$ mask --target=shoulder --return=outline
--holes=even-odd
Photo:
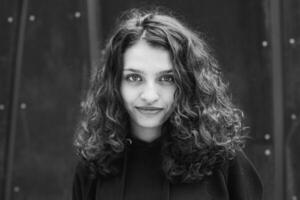
[[[76,166],[73,181],[73,200],[89,199],[88,198],[90,192],[95,186],[97,179],[97,178],[91,176],[90,170],[87,163],[83,161],[79,161]]]
[[[232,199],[239,199],[244,200],[242,199],[257,200],[262,199],[263,187],[260,177],[256,169],[253,164],[247,156],[243,151],[237,151],[234,159],[230,160],[227,166],[227,185],[230,195]]]
[[[228,167],[228,171],[229,175],[240,175],[259,178],[258,173],[253,163],[252,162],[244,152],[245,151],[237,151],[235,157],[231,160],[229,162]]]
[[[78,161],[77,165],[76,163],[75,174],[75,178],[76,178],[82,181],[87,181],[93,178],[90,175],[90,171],[87,163],[83,161]]]

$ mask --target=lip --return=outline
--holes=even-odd
[[[135,107],[140,110],[154,111],[159,110],[163,110],[163,108],[159,107],[154,107],[140,106]]]
[[[135,107],[140,113],[145,114],[149,114],[151,115],[156,114],[162,111],[164,109],[160,107],[145,107],[141,106],[143,107]]]

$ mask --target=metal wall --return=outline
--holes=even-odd
[[[283,21],[283,61],[284,65],[283,69],[284,89],[284,117],[285,126],[284,128],[285,166],[286,200],[300,200],[300,161],[299,157],[300,153],[300,85],[300,23],[299,25],[300,17],[300,1],[296,0],[283,1],[283,12],[284,16]]]
[[[0,174],[1,180],[0,199],[11,200],[24,199],[37,200],[70,199],[72,177],[74,166],[75,154],[72,147],[72,140],[76,121],[80,107],[80,98],[82,94],[82,89],[86,87],[89,70],[88,59],[88,44],[85,1],[77,0],[73,1],[63,0],[40,1],[36,0],[2,0],[0,8],[1,17],[0,46],[0,78],[1,82],[0,89],[0,135],[1,139],[0,146]]]

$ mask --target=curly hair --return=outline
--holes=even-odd
[[[130,11],[123,15],[119,24],[108,41],[101,57],[102,62],[97,68],[91,80],[91,84],[84,102],[82,112],[82,117],[75,136],[75,145],[80,155],[89,165],[92,171],[99,175],[106,176],[117,174],[120,170],[120,163],[126,149],[126,139],[129,133],[129,117],[124,107],[120,93],[120,86],[123,63],[123,54],[128,48],[143,39],[150,45],[166,49],[170,53],[174,72],[174,79],[176,90],[174,98],[175,108],[170,117],[163,126],[163,141],[161,154],[163,159],[162,168],[168,180],[175,182],[191,182],[198,181],[211,174],[228,160],[232,159],[235,155],[236,150],[243,148],[246,136],[242,122],[244,113],[233,104],[228,92],[228,85],[224,83],[220,68],[210,49],[200,34],[192,30],[170,14],[165,14],[158,10],[144,11],[136,9]]]

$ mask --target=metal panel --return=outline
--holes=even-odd
[[[16,115],[15,134],[9,136],[15,139],[14,149],[12,145],[8,147],[13,149],[12,154],[13,162],[5,172],[11,172],[11,181],[7,177],[7,192],[6,199],[30,199],[35,200],[46,199],[70,199],[71,193],[71,184],[75,164],[74,153],[72,146],[72,140],[79,109],[80,109],[80,98],[86,85],[89,72],[88,47],[88,38],[86,22],[85,1],[78,0],[72,2],[65,0],[46,1],[30,0],[28,4],[24,42],[24,53],[20,53],[23,57],[21,64],[22,68],[20,79],[19,95]]]
[[[282,1],[283,5],[283,41],[284,53],[283,66],[284,87],[285,91],[284,96],[284,104],[285,112],[284,119],[285,125],[284,130],[285,134],[286,156],[285,165],[286,187],[286,199],[291,200],[300,200],[300,162],[299,158],[300,152],[299,145],[300,147],[300,67],[299,69],[300,61],[300,26],[299,22],[300,18],[300,1],[296,0],[286,0]]]
[[[14,1],[2,0],[0,8],[0,25],[1,29],[0,34],[0,83],[0,199],[4,199],[4,191],[5,169],[8,159],[6,158],[7,148],[9,124],[10,123],[9,119],[11,104],[13,72],[14,72],[13,67],[15,59],[16,42],[18,26],[19,22],[19,2],[15,0]]]
[[[284,110],[283,105],[283,88],[282,65],[282,20],[281,22],[282,13],[281,8],[282,10],[281,1],[279,0],[270,1],[271,15],[271,26],[272,62],[272,75],[273,111],[273,129],[275,141],[274,143],[275,147],[274,154],[275,152],[275,175],[274,200],[280,200],[284,199],[285,188],[284,169],[284,143],[283,128],[284,124],[283,119]]]
[[[100,30],[102,27],[101,10],[101,6],[100,1],[96,0],[87,0],[87,15],[88,21],[87,26],[88,24],[89,42],[90,62],[92,66],[95,66],[99,60],[100,51],[102,35]]]
[[[10,200],[10,191],[12,182],[14,158],[15,143],[15,139],[17,126],[18,109],[19,99],[20,89],[19,91],[20,85],[20,81],[22,66],[23,58],[24,44],[25,36],[26,18],[27,14],[28,0],[24,0],[21,6],[21,11],[20,15],[19,26],[17,34],[17,48],[16,50],[14,74],[12,89],[11,104],[11,111],[9,120],[10,120],[9,128],[7,157],[7,161],[5,175],[5,183],[4,200]]]

